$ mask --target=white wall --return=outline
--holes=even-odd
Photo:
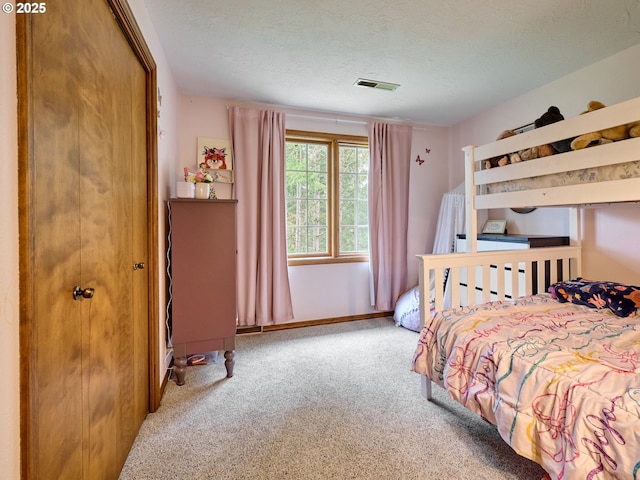
[[[18,479],[20,475],[19,334],[18,220],[17,161],[17,123],[15,15],[1,14],[0,19],[0,117],[0,215],[0,335],[0,364],[2,368],[2,387],[0,391],[0,421],[4,433],[0,437],[0,476],[4,479]],[[158,180],[160,200],[160,295],[159,310],[161,314],[160,322],[164,325],[163,313],[166,305],[164,263],[166,244],[164,226],[165,217],[163,200],[168,196],[169,172],[173,167],[175,155],[176,91],[173,79],[151,23],[143,0],[128,0],[157,64],[158,85],[162,93],[163,101],[160,124],[167,132],[166,139],[159,142],[158,151]],[[160,358],[163,356],[165,340],[160,338]],[[165,376],[161,365],[160,377]]]
[[[580,114],[591,100],[599,100],[609,105],[640,96],[640,44],[597,63],[573,73],[458,124],[451,129],[451,182],[463,179],[463,155],[460,149],[467,144],[481,145],[495,140],[498,134],[504,130],[528,123],[536,119],[552,105],[556,105],[567,119]],[[616,280],[636,284],[640,283],[640,250],[629,247],[636,244],[640,228],[640,205],[632,204],[585,209],[582,214],[584,255],[583,270],[584,277]],[[567,209],[556,208],[535,210],[532,214],[520,215],[508,210],[490,211],[490,218],[507,218],[510,232],[532,234],[569,234]]]
[[[416,254],[431,251],[435,227],[442,194],[447,191],[447,183],[440,180],[448,175],[448,128],[416,125],[413,132],[411,166],[408,249],[409,287],[417,283],[417,265]],[[289,268],[294,314],[294,322],[371,313],[369,286],[369,263],[348,263],[342,264],[293,266]],[[185,167],[195,167],[197,159],[197,136],[226,139],[230,138],[227,114],[227,106],[242,104],[212,98],[182,96],[178,107],[179,127],[178,151],[173,180],[180,181]],[[286,113],[286,126],[290,129],[367,136],[366,118],[326,114],[270,106],[243,104],[254,108],[273,108]],[[418,155],[425,161],[421,166],[415,160]],[[171,189],[175,195],[175,184]]]

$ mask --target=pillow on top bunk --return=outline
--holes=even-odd
[[[637,309],[640,308],[640,287],[605,281],[589,281],[582,278],[563,282],[559,282],[550,286],[549,291],[554,298],[561,302],[569,302],[593,308],[607,308],[620,317],[635,316]]]

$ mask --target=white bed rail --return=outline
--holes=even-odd
[[[531,147],[550,143],[615,126],[634,122],[640,120],[640,96],[633,99],[603,108],[584,115],[580,115],[555,123],[481,146],[474,147],[474,155],[476,162],[486,159],[507,154]]]
[[[445,296],[444,279],[448,271],[451,304],[451,308],[545,292],[551,283],[581,276],[581,246],[564,246],[562,247],[532,248],[527,250],[511,250],[435,255],[418,255],[419,261],[420,308],[423,322],[428,320],[431,300],[435,305],[435,310],[439,311],[445,309]],[[430,286],[431,275],[434,279],[435,291],[430,293]]]

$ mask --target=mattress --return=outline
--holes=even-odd
[[[640,160],[624,163],[597,167],[539,176],[515,180],[493,183],[487,185],[487,193],[500,193],[545,188],[600,182],[633,178],[640,178]]]

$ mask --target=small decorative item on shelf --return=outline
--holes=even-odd
[[[195,184],[191,182],[181,181],[176,182],[176,192],[178,198],[195,198]]]
[[[487,220],[484,225],[482,232],[484,234],[506,234],[506,220]]]
[[[209,199],[210,189],[210,184],[208,183],[196,183],[195,186],[195,198],[200,199]]]
[[[213,182],[222,183],[233,183],[233,170],[209,170],[209,172],[213,178]]]
[[[211,183],[213,181],[213,177],[205,170],[201,168],[195,171],[185,168],[185,182],[195,183],[195,198],[200,199],[210,199]]]

